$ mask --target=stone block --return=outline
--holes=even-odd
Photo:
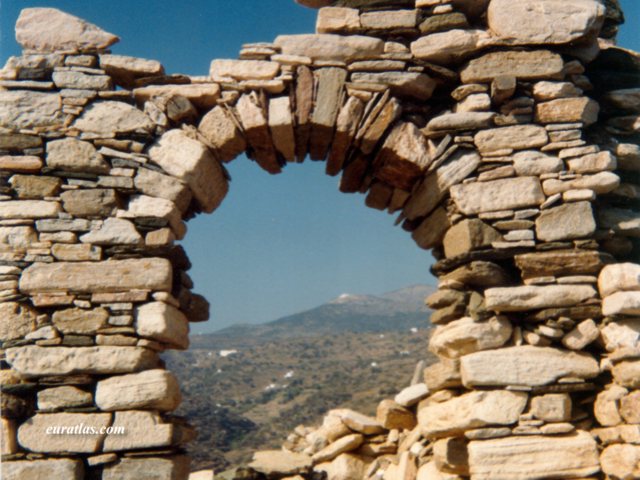
[[[97,382],[95,402],[97,406],[104,411],[143,409],[166,411],[171,411],[177,408],[181,400],[179,385],[174,376],[166,370],[156,369],[133,374],[111,377]]]
[[[151,302],[143,305],[137,308],[136,312],[135,327],[138,335],[151,338],[160,342],[167,343],[181,349],[186,349],[189,344],[188,331],[189,333],[189,322],[185,315],[175,307],[162,302]]]

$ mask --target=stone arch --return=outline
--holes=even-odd
[[[637,54],[615,47],[616,2],[542,0],[546,8],[532,12],[523,0],[459,1],[350,1],[320,2],[317,35],[279,36],[273,44],[245,45],[238,60],[213,60],[209,77],[168,76],[159,62],[109,54],[118,37],[54,9],[24,9],[15,30],[26,54],[10,59],[1,74],[0,165],[3,181],[0,235],[3,282],[0,325],[5,359],[3,374],[3,466],[8,477],[137,478],[152,470],[163,478],[187,478],[189,463],[179,447],[193,437],[189,427],[169,414],[181,402],[175,378],[159,364],[158,351],[188,346],[188,322],[206,320],[206,300],[190,292],[189,261],[176,242],[186,234],[184,219],[217,208],[229,188],[224,164],[244,151],[269,173],[279,173],[288,162],[326,159],[328,174],[342,173],[341,191],[367,193],[367,205],[395,212],[421,248],[434,248],[440,290],[428,300],[436,327],[429,347],[441,360],[424,371],[424,380],[379,405],[377,420],[349,412],[334,412],[317,432],[288,443],[289,452],[258,455],[252,467],[276,477],[344,468],[363,478],[365,465],[385,478],[454,475],[476,479],[622,476],[639,465],[640,451],[637,429],[639,270],[631,261],[638,252],[637,173],[640,168],[635,90],[640,71]],[[79,425],[126,428],[126,435],[47,435],[47,427]],[[391,457],[370,445],[385,432]],[[339,454],[358,450],[361,456],[349,460]]]

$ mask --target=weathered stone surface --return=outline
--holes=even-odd
[[[618,292],[603,298],[602,307],[603,314],[607,316],[618,315],[640,315],[640,291],[635,291],[631,292]]]
[[[80,190],[70,190],[66,191],[60,195],[63,205],[65,211],[77,217],[107,217],[113,214],[118,205],[118,200],[115,190],[111,189],[82,189]]]
[[[606,427],[615,426],[621,424],[623,421],[620,411],[620,402],[628,393],[627,389],[615,384],[613,384],[598,394],[594,403],[594,415],[599,424]]]
[[[141,102],[145,102],[155,97],[163,97],[166,99],[181,97],[188,100],[193,106],[204,109],[215,107],[217,101],[220,97],[220,85],[213,83],[198,83],[196,84],[172,85],[152,85],[134,89],[133,94],[137,101]]]
[[[527,403],[528,397],[526,393],[500,390],[492,391],[474,391],[444,402],[432,404],[423,408],[418,411],[418,420],[424,435],[433,438],[438,438],[462,434],[466,430],[493,425],[510,425],[517,422]]]
[[[64,458],[56,459],[52,458],[50,459],[3,461],[2,466],[2,473],[5,480],[46,480],[55,479],[82,480],[84,477],[84,468],[81,460]]]
[[[10,200],[0,202],[0,218],[6,219],[29,219],[57,217],[59,212],[61,211],[60,204],[56,202],[36,200],[19,200],[17,201]]]
[[[536,478],[572,478],[585,477],[597,473],[600,469],[597,446],[595,441],[588,432],[580,431],[571,435],[554,437],[546,436],[514,436],[503,438],[470,442],[468,447],[470,472],[473,480],[494,480],[498,478],[521,480]]]
[[[323,68],[315,71],[314,75],[316,86],[316,104],[311,117],[311,134],[309,144],[309,153],[312,159],[317,160],[321,160],[325,158],[330,145],[338,114],[343,93],[343,88],[347,78],[347,74],[346,70],[339,68]]]
[[[491,44],[491,38],[489,34],[482,30],[469,30],[455,29],[444,32],[436,33],[424,36],[411,44],[411,51],[416,58],[440,64],[446,64],[459,62],[464,58]]]
[[[71,71],[54,71],[52,78],[57,88],[62,89],[68,88],[71,89],[102,90],[108,90],[112,89],[112,83],[111,78],[107,75],[103,75],[87,74],[83,72]]]
[[[593,275],[598,273],[606,263],[614,261],[613,257],[596,251],[580,250],[554,250],[547,252],[539,252],[516,255],[515,258],[516,264],[521,271],[524,279],[531,278],[549,276],[554,276],[558,277],[572,275]]]
[[[73,126],[83,132],[88,132],[101,135],[110,136],[115,133],[149,133],[154,130],[154,125],[150,118],[146,116],[143,112],[126,103],[114,101],[100,101],[92,104],[84,110],[83,114],[74,122]]]
[[[272,79],[277,75],[280,69],[280,64],[276,62],[257,60],[244,60],[221,59],[217,60],[213,60],[210,67],[210,75],[214,81],[244,80],[255,79],[261,79],[265,80]]]
[[[15,227],[0,227],[0,246],[4,248],[8,248],[16,251],[25,250],[30,247],[32,243],[38,241],[38,237],[34,229],[29,226],[17,226]]]
[[[543,182],[543,189],[547,195],[553,195],[557,193],[562,193],[570,190],[585,189],[593,190],[596,194],[606,194],[616,189],[620,183],[620,179],[616,174],[606,171],[591,175],[586,175],[570,180],[549,179]],[[604,219],[600,221],[614,224],[618,218],[617,212],[624,212],[624,210],[618,209],[603,209],[601,215]]]
[[[612,371],[614,379],[621,386],[633,389],[637,389],[640,388],[640,361],[636,360],[626,360],[618,363],[613,367]]]
[[[439,207],[423,220],[421,224],[413,231],[412,236],[413,240],[422,248],[427,249],[433,248],[441,243],[450,226],[449,219],[446,210],[443,208]]]
[[[467,150],[459,150],[443,165],[433,172],[426,176],[422,183],[420,183],[405,206],[404,213],[411,220],[428,214],[432,212],[446,195],[451,187],[459,183],[472,173],[477,168],[481,161],[481,157],[475,152]]]
[[[93,402],[93,397],[91,393],[73,386],[60,386],[62,387],[49,388],[39,391],[37,397],[37,406],[39,411],[51,411],[57,409],[79,407],[90,406]]]
[[[376,419],[352,410],[346,409],[332,410],[341,420],[344,424],[352,430],[367,435],[371,435],[379,433],[383,431],[382,427]]]
[[[150,158],[164,169],[167,173],[183,180],[191,187],[195,197],[206,212],[211,212],[219,206],[228,191],[228,183],[223,170],[219,163],[202,143],[190,137],[182,130],[175,129],[167,132],[160,139],[149,151]]]
[[[415,181],[431,160],[425,138],[414,124],[407,122],[398,124],[387,137],[377,158],[380,166],[375,175],[381,180],[395,187],[410,190]]]
[[[135,187],[145,194],[154,197],[163,198],[172,201],[180,211],[185,211],[188,207],[192,197],[192,193],[186,184],[177,179],[146,168],[139,168],[134,179]]]
[[[315,60],[328,60],[349,61],[379,57],[384,51],[384,42],[378,38],[354,35],[346,36],[327,34],[303,34],[301,35],[280,35],[275,40],[275,45],[281,48],[283,54],[307,56]]]
[[[556,173],[561,171],[564,169],[564,165],[561,159],[536,151],[524,151],[513,154],[514,167],[518,176],[535,176],[547,173]]]
[[[468,475],[469,471],[467,447],[467,442],[464,438],[456,437],[450,437],[437,440],[433,445],[433,455],[436,465],[440,471],[450,474]]]
[[[424,370],[424,381],[430,391],[435,391],[447,388],[461,387],[460,364],[459,360],[441,359],[439,361],[431,365]]]
[[[63,138],[65,139],[54,140],[47,143],[47,151],[46,162],[48,167],[65,171],[93,173],[107,173],[109,170],[109,164],[90,142],[83,141],[72,138]]]
[[[362,434],[354,433],[340,438],[313,455],[312,459],[314,463],[320,463],[332,460],[341,454],[355,450],[363,444],[364,438]]]
[[[397,9],[399,10],[377,11],[366,11],[361,14],[360,19],[363,28],[377,30],[395,30],[412,29],[416,27],[418,16],[418,10],[413,10]]]
[[[425,132],[445,130],[443,131],[454,130],[472,130],[485,128],[493,126],[493,119],[495,116],[495,112],[487,112],[459,111],[456,113],[444,114],[434,117],[427,125]]]
[[[137,245],[142,243],[142,237],[135,227],[133,223],[128,220],[110,217],[106,219],[102,225],[97,230],[93,230],[79,237],[81,242],[99,245]]]
[[[78,347],[73,348],[61,347],[41,347],[32,345],[7,349],[7,361],[19,374],[25,377],[52,375],[68,375],[77,373],[100,374],[107,374],[128,373],[156,367],[158,360],[156,353],[145,348],[112,346]]]
[[[543,124],[554,123],[564,123],[581,122],[587,125],[591,125],[597,121],[600,108],[597,102],[587,97],[578,97],[576,98],[570,98],[558,99],[547,102],[537,104],[535,112],[536,121]]]
[[[106,326],[109,315],[108,311],[103,308],[88,309],[72,308],[70,309],[58,310],[53,313],[52,320],[56,328],[64,334],[95,334],[101,328]]]
[[[512,326],[508,319],[498,316],[484,322],[478,322],[470,317],[465,317],[447,324],[437,326],[432,335],[429,342],[429,350],[437,355],[452,358],[458,358],[469,353],[502,347],[512,335]]]
[[[231,113],[226,110],[223,106],[217,106],[207,113],[202,119],[198,127],[199,131],[215,150],[220,160],[225,161],[230,161],[246,150],[246,142],[232,118]]]
[[[151,60],[129,56],[108,54],[99,55],[100,67],[119,84],[128,87],[132,86],[136,78],[160,75],[164,74],[164,69],[161,63],[155,60]]]
[[[261,167],[271,174],[276,174],[281,172],[281,168],[269,129],[267,113],[261,99],[256,94],[245,94],[239,100],[236,105],[236,111],[241,122],[244,134],[251,148],[249,151],[251,155]],[[329,112],[333,106],[327,106]]]
[[[540,215],[536,220],[536,234],[538,239],[551,242],[552,241],[572,239],[588,237],[594,233],[596,229],[596,224],[590,202],[573,202],[542,211]]]
[[[636,318],[625,318],[610,322],[601,328],[601,334],[602,340],[607,351],[612,352],[618,349],[627,348],[632,349],[640,347],[640,319]]]
[[[393,93],[399,96],[413,98],[420,100],[426,100],[430,98],[436,86],[436,81],[426,74],[417,72],[403,72],[391,71],[389,72],[376,72],[372,73],[364,72],[356,72],[351,75],[352,81],[358,83],[377,84],[388,85]]]
[[[340,33],[357,31],[361,27],[359,13],[358,9],[339,7],[325,7],[320,9],[317,16],[316,29],[316,33]]]
[[[189,341],[188,337],[189,325],[187,318],[180,310],[168,304],[161,302],[151,302],[143,305],[137,308],[136,313],[135,327],[138,335],[145,337],[149,337],[158,341],[170,344],[183,349],[188,347]]]
[[[631,210],[619,208],[608,208],[604,207],[599,209],[598,214],[599,225],[604,228],[608,228],[624,236],[634,237],[636,238],[640,237],[640,220],[635,212]],[[608,172],[602,172],[602,174],[606,174],[615,175]],[[616,184],[613,188],[617,186]]]
[[[627,444],[625,445],[612,445],[605,448],[600,457],[602,471],[613,479],[618,479],[631,480],[640,477],[640,446]]]
[[[346,453],[340,455],[328,464],[326,463],[314,466],[314,471],[322,471],[326,472],[329,478],[337,480],[356,480],[365,477],[368,465],[370,463],[368,458],[357,454]]]
[[[475,219],[466,219],[456,224],[448,230],[444,237],[443,243],[446,257],[448,258],[467,253],[473,250],[491,246],[492,242],[501,240],[501,234],[495,229],[481,220]]]
[[[594,288],[588,285],[547,285],[545,286],[522,286],[486,289],[485,294],[485,300],[487,308],[500,312],[522,311],[553,307],[561,307],[572,306],[596,296],[597,292]]]
[[[440,471],[434,460],[421,465],[417,473],[417,480],[460,480],[460,475],[447,473]]]
[[[284,96],[270,99],[269,104],[269,116],[268,121],[275,148],[289,163],[295,160],[295,141],[294,124],[291,101],[288,96]]]
[[[111,421],[111,414],[105,413],[93,413],[89,414],[79,413],[38,413],[20,425],[18,432],[18,443],[24,448],[33,452],[48,453],[93,453],[98,451],[101,442],[105,435],[97,432],[109,425]],[[53,434],[56,428],[61,429],[59,434]]]
[[[600,332],[593,320],[588,319],[581,322],[564,336],[562,339],[562,344],[567,348],[573,350],[581,350],[594,341],[600,336]]]
[[[429,389],[425,383],[418,383],[407,387],[397,394],[394,399],[398,404],[405,407],[409,407],[419,402],[423,398],[429,395]]]
[[[564,65],[562,58],[557,54],[544,49],[534,51],[506,51],[489,53],[469,62],[461,71],[461,79],[463,83],[487,83],[500,76],[509,75],[522,80],[531,80],[561,78]]]
[[[2,455],[11,455],[17,453],[18,449],[16,434],[16,421],[4,418],[0,418],[0,451]]]
[[[126,210],[118,213],[124,217],[134,219],[138,218],[147,219],[163,220],[162,224],[168,224],[175,235],[177,239],[182,239],[186,232],[186,227],[181,219],[181,214],[176,205],[170,200],[142,195],[133,195],[129,197],[129,202]]]
[[[508,210],[533,206],[538,206],[546,200],[540,182],[537,177],[517,177],[484,182],[478,182],[456,185],[451,187],[451,195],[458,209],[467,216],[483,212]]]
[[[416,420],[415,415],[411,411],[392,400],[386,399],[379,403],[376,412],[376,418],[381,425],[388,430],[395,429],[403,429],[410,430],[414,428],[416,424]]]
[[[16,174],[11,177],[10,184],[20,199],[35,199],[56,196],[59,191],[62,181],[58,178],[54,177]]]
[[[36,263],[24,270],[20,282],[20,291],[30,294],[56,291],[69,291],[90,293],[97,292],[115,292],[131,290],[149,290],[170,291],[172,284],[172,267],[168,260],[161,258],[146,258],[142,259],[110,260],[103,262],[59,262],[51,264]]]
[[[98,50],[102,50],[119,41],[118,37],[103,30],[98,27],[79,18],[54,8],[25,8],[21,12],[16,24],[16,39],[23,48],[43,52],[67,51],[72,52],[92,52]]]
[[[570,421],[572,412],[572,404],[571,397],[567,394],[545,394],[547,395],[536,396],[531,399],[531,412],[535,418],[548,422],[563,422]]]
[[[307,472],[312,465],[310,456],[301,453],[287,452],[276,450],[270,450],[268,451],[259,451],[254,453],[252,461],[249,465],[250,468],[269,476],[281,476],[294,475]]]
[[[620,406],[620,413],[626,423],[633,424],[640,424],[640,390],[636,390],[628,395],[621,399]]]
[[[189,474],[190,458],[185,455],[178,455],[167,457],[134,457],[130,458],[126,457],[122,458],[116,463],[105,465],[101,479],[104,480],[181,480],[187,478]]]
[[[605,8],[597,0],[541,0],[534,6],[526,0],[491,0],[488,11],[488,22],[490,30],[504,40],[508,40],[516,44],[563,44],[573,42],[584,37],[598,33],[604,19]]]
[[[461,358],[461,374],[464,385],[468,387],[483,386],[538,386],[552,383],[561,378],[566,377],[593,378],[600,373],[598,363],[589,354],[565,351],[553,348],[529,346],[525,345],[480,352],[467,355]]]
[[[488,152],[508,149],[521,150],[543,146],[548,142],[548,136],[546,131],[543,127],[536,125],[516,125],[480,131],[474,136],[474,143],[481,151]]]
[[[110,377],[97,383],[95,401],[97,406],[104,411],[139,409],[147,409],[165,411],[172,411],[179,405],[181,398],[178,382],[172,374],[166,370],[156,369],[128,375]]]
[[[39,313],[27,305],[14,302],[7,302],[5,303],[0,303],[0,343],[21,338],[36,329],[36,320]]]
[[[636,291],[640,290],[640,265],[626,262],[612,265],[608,265],[603,268],[598,278],[598,286],[601,296],[605,297],[617,291]]]
[[[115,411],[112,425],[114,429],[124,428],[124,434],[113,435],[107,435],[104,442],[103,451],[107,452],[149,448],[167,447],[174,443],[174,434],[176,434],[173,424],[165,423],[157,412],[134,410],[128,410],[124,411]]]
[[[41,128],[48,128],[61,126],[63,121],[62,106],[60,94],[54,93],[47,93],[19,90],[13,90],[11,91],[0,91],[0,127],[4,127],[13,131],[22,129]]]
[[[590,154],[580,157],[568,159],[567,164],[570,170],[577,173],[598,173],[602,171],[613,170],[617,169],[617,161],[615,156],[609,151],[605,151],[594,154]]]
[[[571,82],[560,82],[540,81],[535,84],[533,90],[533,95],[536,100],[543,101],[553,100],[559,98],[563,98],[576,97],[582,95],[582,90],[577,87],[576,85]]]

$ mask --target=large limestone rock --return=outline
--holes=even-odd
[[[540,205],[545,199],[540,182],[537,177],[518,177],[484,182],[478,182],[456,185],[451,188],[451,195],[458,209],[467,216],[483,212],[507,210]]]
[[[80,242],[98,245],[138,245],[142,243],[143,239],[141,235],[137,230],[135,226],[130,220],[111,217],[106,219],[98,229],[90,231],[80,237]]]
[[[580,431],[574,434],[563,436],[514,436],[503,438],[470,442],[468,448],[470,473],[473,480],[492,480],[501,479],[518,480],[551,478],[555,479],[587,477],[600,471],[597,444],[588,432]]]
[[[16,131],[21,129],[40,128],[47,128],[61,126],[63,122],[62,105],[62,101],[61,96],[57,93],[49,93],[19,90],[12,91],[0,91],[0,126],[12,131]]]
[[[124,102],[112,101],[101,101],[92,104],[84,110],[82,114],[73,124],[74,127],[81,131],[105,136],[109,137],[115,133],[150,133],[154,131],[155,126],[151,119],[143,112],[132,106]]]
[[[602,305],[603,314],[607,316],[618,315],[640,315],[640,291],[629,291],[627,292],[617,292],[604,298]]]
[[[491,0],[488,11],[488,22],[490,30],[502,39],[518,44],[563,44],[573,42],[587,36],[597,34],[603,22],[605,10],[604,6],[596,0],[539,0],[533,3],[527,0]]]
[[[103,292],[120,292],[130,290],[148,290],[171,291],[172,281],[172,267],[170,262],[163,258],[141,258],[143,259],[111,260],[103,262],[58,262],[50,264],[36,263],[24,270],[20,282],[20,289],[23,293],[30,294],[57,291],[68,291],[88,293]]]
[[[228,183],[222,167],[205,145],[189,136],[183,130],[175,129],[167,132],[160,139],[149,151],[150,158],[164,169],[167,173],[183,180],[191,187],[195,197],[206,212],[211,212],[219,206],[228,191]]]
[[[106,375],[111,374],[128,373],[157,367],[158,359],[156,353],[148,349],[139,347],[107,346],[77,347],[73,348],[63,347],[44,347],[31,345],[7,349],[6,354],[7,362],[21,375],[25,377],[32,377],[52,375],[68,375],[77,373],[98,374]]]
[[[493,391],[474,391],[441,403],[433,403],[418,410],[418,420],[423,432],[427,437],[436,438],[459,435],[466,430],[494,425],[510,425],[517,422],[527,403],[528,395],[522,392],[513,392],[501,390]]]
[[[542,211],[540,215],[536,220],[536,231],[537,237],[541,240],[550,242],[555,241],[589,237],[595,232],[596,224],[590,202],[577,202],[566,204],[553,208]]]
[[[384,42],[376,38],[356,35],[348,36],[329,34],[304,34],[300,35],[280,35],[275,40],[275,45],[281,48],[283,54],[306,56],[316,60],[352,61],[362,59],[378,58],[384,51]]]
[[[448,229],[444,237],[443,242],[446,257],[449,258],[470,252],[474,250],[490,247],[492,242],[501,240],[502,237],[498,231],[481,220],[476,218],[465,219]]]
[[[111,414],[105,413],[68,413],[38,413],[19,426],[18,433],[18,441],[21,447],[33,452],[48,453],[93,453],[98,451],[105,434],[99,432],[111,424]]]
[[[564,63],[560,55],[546,50],[537,50],[533,51],[504,51],[489,53],[471,61],[461,70],[461,79],[463,83],[490,83],[494,78],[504,76],[513,76],[522,80],[532,80],[562,78]]]
[[[613,367],[612,372],[615,382],[624,387],[635,389],[640,389],[640,361],[636,360],[626,360],[618,363]]]
[[[307,472],[312,466],[311,458],[307,455],[301,453],[287,452],[276,450],[270,450],[268,451],[259,451],[254,453],[252,462],[249,465],[249,467],[268,476],[291,476]]]
[[[37,397],[37,406],[39,411],[52,411],[57,409],[92,406],[93,402],[93,397],[91,393],[73,386],[62,386],[58,387],[49,388],[39,391]]]
[[[540,386],[550,384],[564,377],[575,377],[588,379],[596,377],[600,372],[597,361],[588,354],[580,352],[571,352],[549,347],[539,347],[524,345],[472,353],[461,358],[461,374],[463,384],[468,387],[487,386]]]
[[[411,50],[414,56],[419,59],[440,64],[446,64],[459,61],[491,43],[491,38],[487,32],[480,30],[464,30],[454,29],[444,32],[436,33],[422,37],[411,44]]]
[[[222,106],[217,106],[203,116],[198,127],[199,132],[203,135],[205,139],[214,149],[219,159],[226,162],[232,160],[241,153],[245,151],[247,146],[246,141],[238,128],[236,120],[234,121],[230,112]]]
[[[612,445],[607,447],[602,453],[600,459],[602,471],[613,479],[631,480],[640,478],[640,445],[622,444],[624,445]]]
[[[617,291],[636,291],[640,290],[640,265],[633,263],[619,263],[621,264],[608,265],[603,268],[598,278],[598,286],[601,296],[605,297]]]
[[[210,68],[210,75],[214,81],[237,81],[255,79],[267,80],[272,79],[277,75],[280,69],[280,64],[276,62],[257,60],[216,59],[212,61]]]
[[[168,200],[174,203],[179,211],[184,212],[188,207],[192,198],[191,191],[187,185],[174,177],[162,174],[148,168],[139,168],[134,180],[135,187],[145,194],[149,196],[161,198]]]
[[[484,130],[477,133],[474,138],[474,143],[481,151],[488,152],[503,150],[507,149],[520,150],[543,146],[548,142],[548,135],[546,131],[543,127],[536,125],[517,125]]]
[[[2,461],[2,477],[6,480],[49,480],[53,479],[80,480],[84,479],[84,469],[82,461],[78,459],[61,458],[57,459],[52,458],[50,459],[28,460],[6,461]]]
[[[160,369],[154,369],[134,374],[112,377],[102,380],[97,383],[95,398],[96,405],[103,411],[138,409],[147,409],[165,411],[172,411],[179,405],[181,398],[178,382],[170,372]]]
[[[467,354],[483,350],[498,348],[505,344],[511,336],[512,332],[511,322],[507,318],[499,316],[484,322],[478,322],[470,317],[465,317],[443,325],[437,326],[432,335],[429,342],[429,350],[437,355],[452,358],[458,358]]]
[[[108,311],[103,308],[88,309],[74,308],[58,310],[53,313],[52,320],[57,330],[65,334],[95,334],[100,329],[107,326],[107,322],[109,315]]]
[[[136,457],[130,458],[126,457],[122,458],[116,463],[105,465],[101,478],[103,480],[182,480],[188,477],[190,468],[190,460],[188,456],[184,455],[177,455],[168,457]]]
[[[594,297],[598,294],[595,289],[588,285],[548,285],[546,286],[526,286],[493,288],[485,290],[485,300],[487,308],[500,312],[521,311],[532,310],[553,307],[569,307]]]
[[[51,168],[72,172],[93,173],[107,173],[110,168],[109,164],[90,142],[83,141],[73,138],[62,138],[64,139],[54,140],[47,143],[46,148],[47,155],[46,160],[47,166]]]
[[[102,50],[119,41],[118,37],[103,30],[98,27],[79,18],[54,8],[25,8],[21,12],[16,24],[16,41],[25,49],[46,52],[64,51],[69,52],[92,52],[98,50]]]
[[[189,343],[188,333],[189,331],[189,324],[185,315],[175,307],[162,302],[150,302],[139,307],[136,311],[136,316],[135,325],[136,331],[140,336],[147,337],[184,349],[188,347]]]
[[[136,449],[167,447],[175,443],[179,439],[179,435],[173,424],[165,423],[157,412],[135,410],[115,411],[112,427],[116,431],[125,432],[123,433],[107,435],[104,442],[103,451],[107,452],[131,450]]]

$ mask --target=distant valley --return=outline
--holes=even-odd
[[[372,414],[378,401],[394,394],[409,383],[418,360],[431,360],[427,347],[429,310],[424,306],[424,298],[434,291],[434,287],[418,285],[381,295],[343,295],[321,306],[260,325],[238,325],[209,334],[193,335],[189,352],[166,352],[164,359],[178,378],[185,398],[177,414],[185,417],[198,428],[199,437],[190,447],[195,468],[214,468],[218,471],[246,462],[254,449],[277,448],[298,424],[317,424],[328,409],[347,406]]]

